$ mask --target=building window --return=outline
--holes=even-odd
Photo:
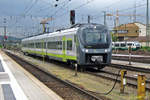
[[[128,33],[128,30],[114,30],[111,32],[116,33]]]
[[[138,30],[136,30],[136,33],[141,32]]]
[[[118,30],[117,33],[128,33],[128,30]]]

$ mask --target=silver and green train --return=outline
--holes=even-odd
[[[111,37],[109,31],[106,26],[98,24],[79,24],[69,29],[61,30],[55,32],[31,37],[23,39],[22,42],[22,51],[26,54],[30,54],[38,56],[47,57],[50,59],[58,60],[61,61],[72,64],[76,64],[77,65],[81,68],[93,67],[102,68],[111,63],[112,48],[112,44]]]

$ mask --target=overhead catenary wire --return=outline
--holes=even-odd
[[[101,8],[102,9],[101,12],[105,9],[107,8],[111,8],[110,7],[115,5],[121,1],[122,0],[118,0],[120,1],[117,1],[111,4]],[[101,14],[100,12],[99,14]],[[94,16],[96,16],[95,14]]]
[[[83,7],[96,0],[88,0],[88,1],[74,8],[73,8],[75,10],[79,9],[79,8]],[[65,14],[68,13],[66,10],[64,13],[61,14],[61,15],[57,15],[63,17]],[[57,20],[58,18],[54,20]],[[60,18],[60,17],[59,18]]]
[[[39,0],[35,0],[29,8],[25,11],[24,15],[25,15],[36,5]]]
[[[61,3],[64,4],[52,14],[49,16],[53,16],[57,14],[60,10],[65,9],[65,7],[72,1],[68,0],[67,4],[65,1]],[[47,16],[48,16],[48,15],[47,14]]]
[[[20,23],[20,20],[24,18],[25,17],[30,17],[30,16],[26,14],[29,14],[30,11],[34,9],[32,8],[37,4],[34,4],[36,0],[31,0],[33,1],[29,0],[31,1],[31,4],[27,4],[29,5],[24,8],[26,8],[25,11],[26,12],[28,13],[24,14],[26,16],[20,17],[19,17],[15,20],[18,20],[12,25],[13,27],[16,23]],[[65,15],[67,15],[65,14],[69,12],[65,10],[64,9],[69,9],[67,8],[66,7],[65,5],[65,8],[64,7],[63,5],[62,7],[60,2],[59,6],[60,4],[60,7],[58,7],[59,9],[55,9],[57,10],[57,12],[52,14],[55,14],[53,16],[57,18],[53,20],[61,19],[61,17],[63,17]],[[79,9],[85,6],[91,2],[95,1],[93,0],[88,0],[87,2],[79,5],[79,6],[73,8],[75,9]],[[120,9],[119,8],[119,12],[123,12],[131,9],[134,9],[134,7],[128,7],[130,8]],[[143,7],[147,4],[141,4],[136,6],[137,8],[142,7]],[[104,8],[110,8],[110,6],[116,5],[114,4],[116,3],[112,3],[109,7],[107,6]],[[43,15],[40,16],[39,14],[39,16],[42,18],[46,17]],[[98,18],[103,17],[103,15],[101,15],[97,17]],[[36,14],[36,16],[32,15],[34,17],[38,17]],[[63,9],[62,11],[62,9],[59,8],[64,8]],[[95,17],[92,19],[96,19]],[[118,2],[121,0],[117,1]],[[34,5],[33,7],[31,6]]]
[[[118,9],[118,12],[123,12],[128,10],[132,10],[135,9],[135,7],[130,7],[128,8],[122,9]],[[145,6],[146,6],[146,3],[140,5],[136,5],[136,8],[138,8]],[[96,19],[101,16],[97,16],[93,18]]]
[[[30,4],[32,4],[34,0],[29,0],[29,1],[25,7],[23,12],[23,16],[25,12],[30,6]]]

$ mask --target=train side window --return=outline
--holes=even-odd
[[[36,48],[41,48],[41,43],[36,43]]]
[[[58,41],[58,43],[57,47],[59,50],[62,49],[62,41]]]
[[[72,50],[72,40],[67,40],[67,50]]]
[[[115,44],[115,47],[119,47],[119,44]]]
[[[121,43],[121,47],[125,47],[126,45],[127,44]]]
[[[43,48],[47,49],[46,48],[46,42],[44,42],[44,44]]]
[[[48,42],[47,47],[49,49],[53,48],[52,47],[52,42]]]
[[[126,45],[131,46],[132,46],[132,43],[129,43]]]

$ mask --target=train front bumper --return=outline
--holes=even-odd
[[[79,57],[79,61],[80,65],[109,65],[111,62],[111,58],[112,50],[110,49],[82,49],[82,51],[80,53]]]

